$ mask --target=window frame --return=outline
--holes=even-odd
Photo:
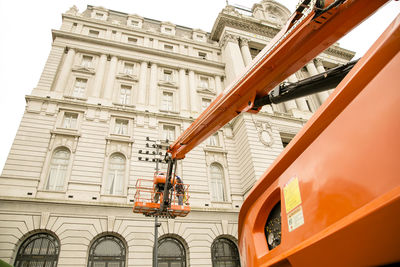
[[[46,177],[44,182],[43,189],[43,190],[53,192],[65,192],[67,187],[68,182],[70,175],[73,157],[72,156],[72,152],[68,147],[64,146],[56,146],[51,152],[48,164],[47,165]],[[62,151],[62,150],[66,151],[69,153],[67,161],[67,164],[64,165],[65,169],[64,168],[63,183],[62,188],[58,189],[54,188],[49,188],[50,178],[51,173],[52,169],[52,164],[54,157],[54,156],[58,151]],[[60,168],[58,165],[57,170],[57,174]]]
[[[96,262],[97,263],[102,262],[108,263],[110,262],[106,260],[110,260],[115,263],[115,262],[119,262],[119,267],[123,267],[127,266],[127,246],[125,242],[120,238],[116,236],[112,235],[103,235],[95,238],[92,243],[89,247],[88,256],[88,261],[87,266],[90,267],[94,267]],[[93,254],[96,248],[100,245],[103,240],[105,241],[109,240],[113,240],[120,248],[121,254],[121,256],[107,256],[95,255]],[[115,259],[109,259],[113,257]]]
[[[121,116],[111,115],[109,130],[109,137],[114,137],[121,138],[129,140],[132,138],[133,134],[133,119],[134,118]],[[126,121],[128,122],[127,127],[127,134],[119,134],[115,133],[115,129],[117,121],[118,120],[122,121]]]
[[[228,202],[226,176],[224,167],[219,163],[217,162],[212,162],[209,167],[210,187],[210,197],[212,202]],[[215,166],[220,170],[221,177],[220,178],[221,183],[220,184],[222,188],[221,190],[222,192],[222,197],[220,196],[217,198],[214,196],[217,191],[213,191],[214,178],[212,169],[214,165]]]
[[[102,194],[106,196],[112,196],[121,197],[121,196],[125,197],[127,194],[127,176],[129,171],[128,166],[128,159],[123,153],[119,152],[112,152],[107,158],[105,170],[105,175],[104,179],[103,184]],[[111,168],[112,160],[113,156],[119,156],[123,158],[124,160],[123,164],[124,168],[123,171],[124,171],[122,176],[120,177],[119,181],[112,183],[117,183],[117,182],[121,183],[121,190],[117,192],[113,189],[114,192],[115,193],[110,192],[111,188],[109,188],[110,166]]]
[[[86,99],[87,97],[88,86],[89,82],[89,78],[81,76],[76,76],[74,79],[72,86],[71,93],[71,97],[81,99]],[[75,94],[77,87],[78,80],[85,81],[85,87],[82,89],[84,90],[82,94],[83,95],[77,95]],[[82,90],[81,86],[79,89]],[[79,93],[81,93],[80,91]]]
[[[217,263],[221,262],[224,263],[228,262],[233,263],[237,266],[234,267],[239,267],[241,266],[240,261],[240,256],[237,244],[228,238],[224,237],[217,237],[213,242],[211,246],[211,254],[212,266],[214,267],[221,266]],[[219,260],[217,258],[216,251],[220,251],[216,246],[220,244],[220,243],[228,245],[231,252],[231,255],[223,256],[227,259],[223,259]],[[224,253],[225,252],[225,248],[223,248]],[[237,256],[234,258],[232,257]]]
[[[160,249],[162,245],[167,242],[173,242],[179,249],[180,247],[180,256],[161,256],[160,258],[159,254],[157,255],[159,264],[160,263],[168,263],[168,266],[170,266],[170,263],[176,262],[174,263],[180,262],[181,266],[182,267],[186,267],[187,265],[187,253],[185,245],[178,239],[174,237],[170,236],[165,236],[167,237],[163,237],[159,238],[158,243],[158,251],[159,253],[161,249]]]
[[[119,86],[119,90],[118,95],[119,95],[118,99],[118,103],[122,105],[132,105],[133,86],[129,84],[121,83]],[[125,92],[128,92],[128,89],[130,93],[128,94]],[[126,94],[123,94],[123,90],[125,93]]]
[[[40,233],[35,233],[29,236],[23,241],[19,247],[15,258],[14,265],[17,267],[24,266],[24,258],[28,258],[29,265],[34,262],[35,259],[39,261],[43,260],[46,264],[50,261],[52,261],[50,267],[57,267],[60,251],[60,242],[58,238],[53,235],[46,232],[38,232]],[[40,238],[41,240],[41,247],[43,243],[43,239],[48,239],[48,246],[46,252],[49,252],[50,243],[54,245],[54,253],[45,255],[41,254],[32,254],[36,241]],[[29,246],[33,241],[33,246],[31,250],[31,254],[27,255],[28,254],[22,254]]]

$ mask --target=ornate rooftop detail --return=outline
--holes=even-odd
[[[75,15],[77,15],[78,11],[79,11],[77,7],[74,5],[67,11],[66,10],[66,14]]]

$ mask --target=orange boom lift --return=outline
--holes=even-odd
[[[258,181],[244,202],[239,215],[239,248],[243,266],[372,266],[400,262],[400,139],[397,135],[400,131],[400,15],[385,32],[345,77],[332,94]],[[263,105],[274,101],[278,85],[284,80],[330,46],[387,2],[387,0],[302,0],[285,26],[231,85],[226,88],[196,120],[169,148],[166,185],[172,179],[177,159],[183,159],[188,152],[242,112],[258,112]],[[170,204],[166,188],[159,210],[166,210]]]

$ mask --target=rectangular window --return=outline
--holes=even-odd
[[[164,90],[162,97],[161,109],[167,111],[173,111],[173,93],[171,92],[165,92]]]
[[[124,135],[128,135],[128,120],[116,119],[115,121],[114,134]]]
[[[207,53],[203,52],[198,52],[198,56],[203,59],[206,59],[207,57]]]
[[[92,56],[88,56],[84,55],[82,58],[82,62],[81,65],[86,68],[91,68],[92,66],[92,62],[93,58]]]
[[[76,129],[77,128],[77,124],[78,114],[74,113],[65,113],[64,116],[62,126],[64,128],[72,129]]]
[[[173,77],[172,74],[173,74],[171,70],[165,70],[163,71],[164,75],[164,81],[172,82],[173,81]]]
[[[208,145],[213,146],[220,146],[219,140],[219,136],[218,133],[213,134],[212,136],[210,136],[208,140],[209,140],[209,141]]]
[[[75,97],[85,97],[85,93],[87,84],[87,79],[77,78],[74,85],[73,94],[71,94]]]
[[[203,36],[201,35],[197,35],[195,36],[199,39],[203,39]]]
[[[172,33],[172,29],[170,28],[165,27],[164,29],[166,33]]]
[[[125,85],[121,85],[120,94],[120,104],[130,104],[131,91],[132,87],[130,86]]]
[[[135,64],[128,63],[124,63],[124,74],[131,75],[133,75],[134,65]]]
[[[204,111],[211,103],[211,99],[206,98],[202,98],[202,111]]]
[[[173,52],[173,47],[174,46],[165,44],[164,46],[164,50],[167,51]]]
[[[95,17],[95,18],[99,19],[103,19],[104,15],[105,14],[99,13],[96,12]]]
[[[175,126],[167,125],[163,125],[162,140],[173,141],[175,140]]]
[[[128,38],[128,43],[131,44],[137,44],[138,39],[137,38],[129,37]]]
[[[130,23],[130,25],[134,27],[138,27],[139,26],[139,22],[134,20],[131,20]]]
[[[99,37],[100,32],[95,30],[89,30],[89,36],[94,37]]]
[[[285,148],[290,142],[294,137],[294,135],[293,134],[285,133],[280,133],[280,135],[283,147]]]
[[[209,81],[208,77],[200,77],[199,86],[199,87],[204,88],[209,88]]]

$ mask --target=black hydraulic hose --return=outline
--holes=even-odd
[[[275,103],[273,104],[278,104],[287,101],[306,96],[312,94],[324,91],[331,89],[337,86],[358,61],[358,59],[348,63],[335,68],[329,70],[325,72],[305,79],[294,83],[283,83],[277,88],[278,92],[272,91],[267,95],[263,97],[255,99],[254,103],[253,108],[256,109],[265,105]]]

